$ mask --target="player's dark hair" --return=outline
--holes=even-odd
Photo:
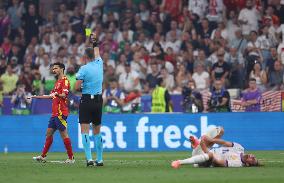
[[[94,57],[94,49],[91,47],[87,47],[85,50],[85,54],[89,59],[93,59]]]
[[[51,65],[53,66],[57,65],[58,66],[62,69],[63,69],[63,73],[65,70],[65,65],[64,64],[59,62],[56,62]]]

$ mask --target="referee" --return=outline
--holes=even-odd
[[[76,76],[77,82],[76,80],[75,89],[78,91],[82,90],[82,96],[80,101],[79,110],[79,121],[81,128],[82,142],[84,149],[87,162],[87,166],[92,166],[94,165],[99,166],[103,166],[103,160],[102,156],[103,150],[102,137],[100,131],[101,126],[102,108],[103,99],[102,98],[103,71],[103,61],[101,57],[100,58],[98,43],[95,32],[90,35],[90,40],[92,44],[93,48],[89,47],[85,49],[85,55],[87,59],[86,65],[81,66]],[[93,130],[95,139],[95,143],[96,153],[97,158],[95,162],[93,161],[91,152],[90,143],[89,131],[90,123],[92,123]]]

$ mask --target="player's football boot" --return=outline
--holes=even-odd
[[[100,162],[96,160],[95,163],[96,166],[104,166],[103,161],[100,161]]]
[[[177,161],[173,161],[171,164],[172,168],[177,169],[182,165],[180,164],[179,160],[175,160]]]
[[[72,159],[69,159],[68,157],[68,159],[64,161],[64,163],[69,164],[74,164],[75,162],[74,156]]]
[[[93,160],[87,160],[86,163],[87,168],[89,166],[94,166],[95,165]]]
[[[193,149],[195,149],[199,144],[200,143],[198,139],[197,139],[192,136],[190,136],[189,139],[192,145]]]
[[[46,161],[46,157],[42,157],[41,155],[39,156],[33,157],[33,160],[35,160],[39,162],[45,163]]]

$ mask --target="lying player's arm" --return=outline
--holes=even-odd
[[[210,146],[214,146],[212,145],[217,144],[227,147],[232,147],[233,145],[233,143],[231,142],[225,141],[221,139],[217,139],[215,138],[213,139],[205,135],[203,136],[202,136],[200,144],[203,151],[203,152],[207,153],[209,151],[208,148]]]
[[[212,139],[212,143],[221,145],[227,147],[233,147],[233,143],[228,141],[225,141],[221,139]]]

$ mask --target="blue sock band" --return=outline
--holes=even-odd
[[[94,136],[95,138],[95,143],[96,151],[97,161],[99,162],[103,161],[103,156],[102,158],[103,150],[103,146],[101,133],[98,134]]]
[[[90,145],[90,141],[89,134],[84,133],[83,135],[82,133],[82,143],[84,148],[85,154],[87,160],[92,160],[92,157]]]

